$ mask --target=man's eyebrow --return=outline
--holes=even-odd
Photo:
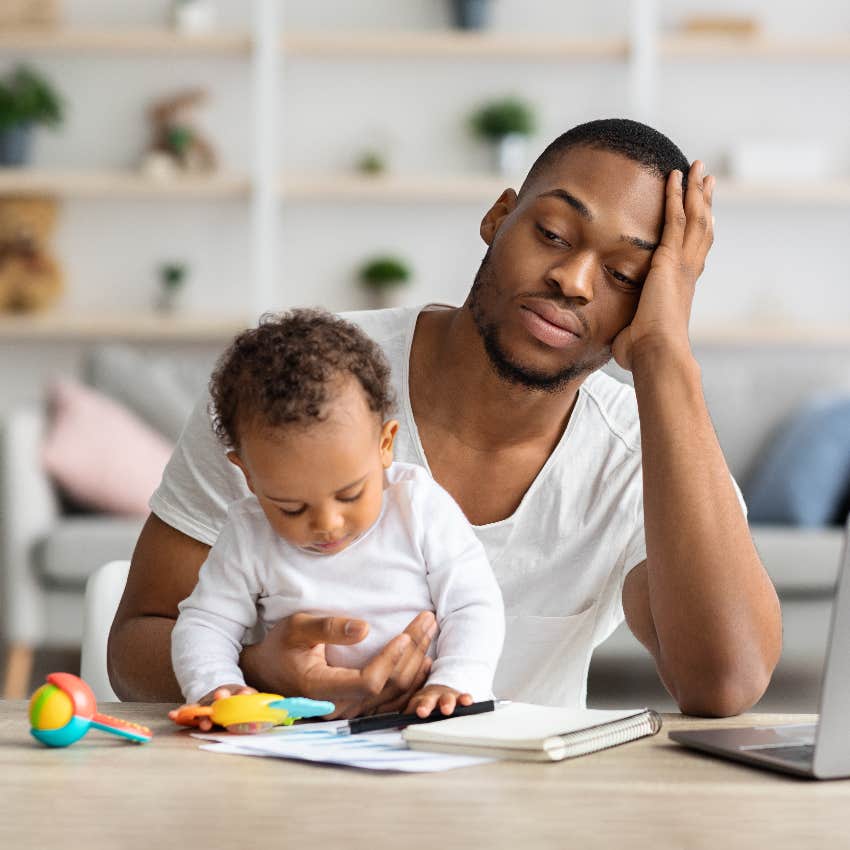
[[[620,240],[628,243],[640,249],[652,252],[658,247],[658,243],[645,240],[639,237],[631,236],[621,235]]]
[[[269,500],[275,502],[301,503],[305,500],[291,497],[275,496],[267,494],[264,496]],[[350,489],[364,482],[368,476],[368,473],[355,481],[338,489],[335,493],[340,493]]]
[[[594,217],[588,207],[579,199],[564,189],[555,189],[538,195],[538,198],[553,197],[558,198],[562,200],[577,211],[581,217],[588,221],[593,221]]]

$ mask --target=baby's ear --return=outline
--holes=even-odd
[[[381,432],[380,448],[382,464],[387,469],[393,462],[393,444],[399,428],[399,424],[397,420],[389,420],[383,424]]]
[[[227,452],[227,459],[241,470],[245,478],[247,486],[252,493],[256,493],[252,485],[251,478],[247,468],[242,460],[235,451],[232,450]]]

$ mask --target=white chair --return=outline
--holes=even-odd
[[[107,669],[107,647],[109,631],[125,587],[131,563],[125,559],[106,563],[88,577],[85,588],[83,630],[81,657],[81,676],[91,688],[98,701],[119,701],[110,684]]]

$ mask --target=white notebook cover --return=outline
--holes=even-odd
[[[625,710],[574,710],[521,703],[512,703],[488,713],[448,719],[431,723],[409,726],[404,731],[404,738],[412,748],[472,752],[478,749],[510,757],[556,760],[595,751],[657,732],[660,727],[657,715],[646,708]]]

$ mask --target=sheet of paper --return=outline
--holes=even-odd
[[[296,759],[376,770],[411,772],[434,772],[486,763],[494,760],[475,756],[441,754],[408,749],[399,731],[393,730],[355,735],[341,734],[336,726],[330,728],[326,722],[289,727],[279,727],[272,732],[254,735],[234,735],[226,733],[194,733],[194,737],[210,742],[200,746],[204,750],[225,754],[246,755]]]

